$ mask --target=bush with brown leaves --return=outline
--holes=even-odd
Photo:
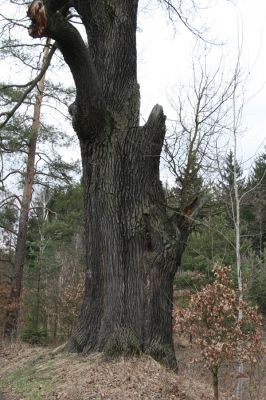
[[[262,321],[260,316],[257,311],[257,307],[250,306],[246,301],[239,301],[239,295],[235,288],[232,280],[229,276],[231,271],[230,267],[215,266],[213,271],[215,276],[214,282],[209,284],[200,291],[193,294],[191,297],[187,308],[179,310],[175,313],[175,328],[177,331],[192,337],[195,343],[199,345],[201,358],[194,361],[203,361],[204,365],[211,371],[213,379],[214,395],[214,399],[219,399],[218,382],[218,371],[222,364],[229,361],[239,361],[247,363],[251,365],[258,363],[263,352],[262,336],[261,329]],[[240,306],[243,312],[243,317],[240,321],[238,317]]]

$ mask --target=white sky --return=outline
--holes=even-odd
[[[196,0],[202,4],[209,7],[201,11],[199,16],[193,21],[193,25],[199,28],[203,26],[208,27],[205,37],[209,40],[225,43],[221,46],[213,46],[211,53],[208,58],[211,67],[223,54],[224,58],[225,68],[228,72],[234,68],[238,52],[239,36],[243,43],[242,47],[241,64],[244,73],[250,73],[246,97],[248,101],[244,111],[243,126],[247,130],[239,139],[239,155],[248,169],[253,157],[263,151],[265,140],[266,112],[265,108],[266,102],[265,70],[266,62],[266,29],[265,25],[266,11],[266,0],[238,0],[236,6],[226,0]],[[150,111],[156,103],[163,105],[165,114],[174,119],[175,115],[169,104],[167,92],[173,96],[177,87],[181,84],[187,86],[190,82],[193,55],[195,51],[196,38],[179,22],[174,27],[160,7],[149,7],[149,10],[144,11],[144,6],[152,0],[140,0],[138,27],[139,27],[138,38],[138,78],[141,89],[141,114],[144,120],[148,117]],[[1,62],[0,67],[6,79],[13,72],[11,67]],[[24,81],[22,72],[17,78]],[[0,4],[1,12],[5,11]]]
[[[204,36],[209,40],[215,40],[220,43],[225,43],[221,46],[214,46],[208,58],[211,67],[223,53],[225,68],[229,70],[233,69],[236,63],[239,45],[239,40],[242,44],[241,67],[244,73],[249,75],[246,98],[247,103],[244,109],[243,120],[243,128],[246,132],[239,137],[239,155],[244,167],[250,167],[250,159],[262,152],[265,144],[266,132],[266,88],[265,84],[266,50],[266,0],[238,0],[238,4],[234,5],[226,0],[217,0],[209,9],[201,11],[201,17],[194,21],[194,26],[201,27],[201,25],[210,27]],[[159,103],[163,105],[166,114],[174,118],[173,112],[169,106],[167,92],[173,94],[176,87],[181,84],[185,85],[189,84],[193,56],[196,40],[180,23],[176,27],[177,33],[159,8],[152,12],[140,13],[139,22],[140,31],[138,35],[139,67],[138,79],[141,87],[142,105],[142,114],[145,119],[154,104]],[[204,6],[211,3],[208,1],[201,1]],[[145,4],[145,0],[141,0],[141,4]]]

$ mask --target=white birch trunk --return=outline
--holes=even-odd
[[[233,200],[235,208],[234,213],[235,237],[236,260],[237,272],[237,277],[239,297],[239,302],[238,321],[241,321],[243,317],[242,301],[243,299],[243,287],[242,276],[241,263],[240,240],[240,202],[239,189],[237,179],[237,122],[236,109],[235,94],[234,92],[233,101],[234,125],[233,131],[234,137],[234,166],[233,177],[234,195]],[[241,400],[243,395],[243,377],[244,367],[243,362],[239,360],[238,367],[238,378],[236,392],[236,399]],[[239,354],[241,354],[241,346],[238,347]]]

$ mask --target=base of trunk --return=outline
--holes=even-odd
[[[119,123],[105,142],[101,140],[94,143],[80,139],[84,180],[86,256],[87,266],[84,299],[76,328],[68,344],[69,351],[87,354],[91,352],[103,352],[108,355],[127,355],[145,353],[173,369],[177,368],[172,336],[173,281],[185,244],[184,237],[175,219],[170,216],[159,174],[160,156],[165,134],[165,118],[162,108],[157,105],[153,110],[145,126],[128,129]]]
[[[140,341],[131,329],[123,328],[117,328],[111,335],[104,346],[96,346],[93,348],[90,346],[85,346],[82,351],[78,345],[74,337],[70,339],[66,347],[67,351],[75,353],[89,354],[95,351],[104,353],[108,357],[118,357],[122,355],[127,357],[134,356],[139,356],[142,354],[147,354],[167,367],[173,369],[176,373],[178,370],[174,349],[172,344],[163,344],[156,340],[152,341],[149,345],[140,343]]]

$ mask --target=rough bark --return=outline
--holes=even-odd
[[[74,128],[79,138],[83,165],[87,264],[85,294],[77,326],[68,344],[69,350],[86,353],[92,351],[105,351],[110,354],[147,352],[172,367],[176,366],[172,337],[172,314],[173,280],[183,252],[189,228],[183,217],[169,217],[163,190],[159,177],[159,162],[165,134],[165,118],[162,108],[158,105],[154,107],[145,126],[139,127],[139,89],[137,81],[136,30],[138,1],[114,0],[85,1],[79,0],[71,3],[80,15],[87,33],[88,47],[84,43],[78,32],[63,16],[63,5],[67,6],[67,2],[48,1],[46,5],[47,23],[43,36],[49,36],[55,39],[73,75],[77,91],[75,103],[70,107]]]
[[[172,296],[173,280],[179,261],[183,246],[180,242],[180,232],[167,215],[163,190],[159,178],[159,157],[165,130],[163,113],[160,106],[155,106],[145,127],[113,132],[111,138],[97,144],[81,140],[82,158],[84,167],[87,265],[85,298],[79,320],[79,325],[69,343],[69,349],[86,352],[97,349],[112,353],[121,351],[128,352],[145,351],[163,359],[170,364],[174,361],[171,332],[172,322]]]
[[[16,304],[16,306],[11,308],[6,317],[5,330],[4,335],[8,337],[16,335],[18,325],[20,305],[20,301],[22,290],[23,273],[26,254],[29,212],[31,203],[35,171],[35,162],[36,148],[40,123],[40,112],[44,90],[45,78],[45,73],[38,83],[38,92],[34,106],[33,119],[31,130],[31,135],[28,146],[27,162],[20,213],[17,239],[14,266],[14,273],[10,295],[10,304]],[[44,50],[43,59],[43,65],[46,63],[49,51],[48,43]]]

